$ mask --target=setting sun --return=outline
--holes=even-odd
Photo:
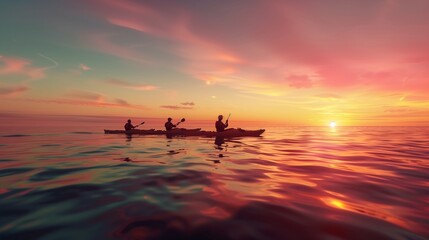
[[[335,128],[336,126],[336,122],[335,121],[331,121],[330,124],[329,124],[331,128]]]

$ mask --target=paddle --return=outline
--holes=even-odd
[[[135,128],[139,127],[139,126],[144,124],[146,122],[141,122],[141,123],[133,127]]]
[[[227,124],[228,122],[228,121],[231,115],[231,113],[229,113],[229,115],[226,121]]]
[[[185,118],[182,118],[176,125],[177,127],[180,123],[185,122]]]

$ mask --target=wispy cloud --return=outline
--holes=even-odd
[[[190,110],[194,108],[192,107],[185,106],[171,105],[163,105],[159,107],[162,108],[173,110]]]
[[[84,71],[88,71],[92,69],[93,68],[91,68],[88,66],[84,64],[80,64],[79,67],[80,69]]]
[[[122,80],[116,79],[110,79],[106,81],[106,82],[112,85],[119,86],[125,88],[136,90],[145,91],[149,91],[156,90],[157,88],[157,87],[153,85],[141,84],[130,83]]]
[[[52,63],[52,65],[50,66],[44,67],[45,70],[57,67],[58,65],[59,67],[59,63],[53,59],[43,54],[40,53],[37,55],[41,56],[41,57],[46,59]]]
[[[290,87],[299,88],[309,88],[313,86],[313,81],[306,75],[291,75],[287,77],[286,80],[289,84]]]
[[[126,100],[120,99],[115,99],[115,102],[120,105],[123,106],[131,106]]]
[[[80,99],[91,100],[100,102],[104,101],[104,97],[105,98],[102,94],[92,92],[77,90],[78,91],[74,90],[76,91],[72,91],[66,94],[67,97],[75,98],[76,99]]]
[[[15,96],[19,94],[29,90],[30,89],[26,86],[18,86],[16,87],[4,87],[0,88],[0,96]]]
[[[256,2],[249,3],[244,9],[239,3],[230,3],[229,8],[237,10],[228,12],[223,7],[208,3],[195,5],[182,1],[171,3],[125,1],[93,1],[93,10],[107,22],[114,26],[138,32],[146,38],[163,39],[174,43],[175,48],[169,50],[182,59],[180,69],[195,78],[207,83],[223,85],[245,92],[263,94],[290,87],[300,89],[320,87],[333,90],[357,87],[363,88],[368,87],[387,92],[400,89],[420,92],[429,90],[429,84],[427,80],[429,76],[429,49],[425,43],[429,40],[429,35],[421,34],[428,26],[420,20],[425,18],[420,11],[411,11],[428,7],[428,3],[423,1],[411,4],[389,1],[356,3],[338,2],[334,8],[314,2],[284,1]],[[114,44],[105,48],[130,59],[138,59],[144,57],[125,45]],[[356,8],[360,14],[348,15],[343,13]],[[111,43],[111,39],[107,36],[105,40]],[[282,27],[278,29],[278,23],[282,23]],[[253,16],[266,16],[257,19]],[[403,64],[408,58],[407,67]],[[402,11],[404,7],[410,11]]]
[[[79,90],[72,90],[65,94],[65,98],[45,99],[35,99],[34,101],[38,102],[51,103],[61,104],[80,105],[85,105],[103,107],[120,107],[138,109],[147,110],[148,108],[142,105],[137,105],[131,104],[127,101],[123,99],[118,98],[114,99],[110,99],[104,95],[99,93]],[[32,101],[30,98],[28,101]]]
[[[343,98],[342,97],[336,94],[330,93],[322,93],[320,94],[315,95],[316,97],[321,98],[337,99]]]
[[[406,96],[404,96],[404,97],[400,99],[403,101],[410,102],[414,102],[429,103],[429,96],[419,95],[410,95]]]
[[[86,43],[91,50],[95,50],[102,53],[113,56],[123,59],[128,60],[142,64],[146,64],[150,62],[145,54],[139,51],[137,51],[127,44],[124,44],[119,41],[114,40],[115,35],[102,33],[91,33],[83,36],[86,38]]]
[[[384,110],[384,112],[393,113],[402,113],[414,111],[412,108],[406,106],[403,106],[399,107],[388,107],[388,108]]]
[[[193,102],[189,102],[183,102],[178,105],[165,105],[159,106],[162,108],[173,110],[190,110],[194,109],[195,103]]]
[[[149,109],[148,108],[144,106],[140,105],[133,105],[129,104],[124,100],[120,99],[116,99],[112,102],[102,101],[94,101],[86,100],[72,99],[56,98],[54,99],[22,99],[29,102],[46,103],[58,104],[73,105],[85,106],[106,107],[128,108],[134,109],[145,110]]]
[[[45,76],[45,70],[48,68],[44,68],[36,67],[32,66],[32,62],[29,60],[21,58],[13,57],[0,56],[0,69],[0,75],[19,75],[23,76],[28,77],[33,80],[38,79],[44,78]]]
[[[184,102],[182,103],[181,104],[181,105],[188,106],[193,106],[196,104],[193,102]]]

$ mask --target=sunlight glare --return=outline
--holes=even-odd
[[[333,128],[337,127],[336,126],[336,122],[335,121],[331,121],[330,123],[330,127]]]
[[[338,200],[335,199],[330,201],[331,205],[341,209],[345,209],[345,207],[343,203],[344,202],[342,202]]]

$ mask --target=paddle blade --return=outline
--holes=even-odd
[[[231,115],[231,114],[230,112],[226,121],[228,121]]]
[[[185,122],[185,118],[182,118],[180,122]]]

